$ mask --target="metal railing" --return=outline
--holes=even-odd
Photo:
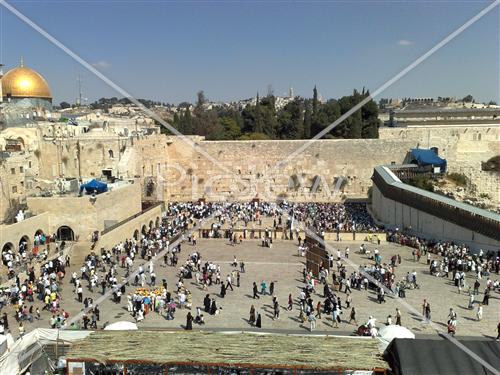
[[[100,234],[101,236],[112,231],[113,230],[130,221],[136,218],[153,209],[164,204],[163,202],[159,202],[145,209],[140,212],[129,217],[121,221],[116,223],[109,227],[101,231]]]
[[[500,221],[474,212],[472,206],[470,211],[461,208],[456,205],[450,204],[441,199],[437,194],[429,193],[421,189],[414,188],[410,189],[405,187],[409,185],[404,184],[382,174],[380,167],[376,167],[372,177],[373,181],[384,197],[432,215],[462,227],[484,235],[495,240],[500,240]],[[421,195],[418,190],[422,191]]]

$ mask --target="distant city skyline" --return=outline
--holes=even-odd
[[[353,89],[375,89],[400,71],[488,5],[489,1],[443,2],[363,1],[295,2],[169,1],[48,1],[40,2],[11,0],[11,4],[135,97],[170,103],[194,102],[198,91],[203,90],[209,100],[227,102],[266,94],[271,84],[276,95],[286,96],[290,87],[301,97],[311,97],[314,85],[325,100],[351,94]],[[499,30],[500,11],[499,6],[376,98],[430,97],[449,96],[460,98],[470,94],[479,102],[500,101]],[[0,59],[6,70],[18,65],[21,55],[26,65],[40,72],[50,84],[55,105],[64,100],[73,104],[78,96],[78,75],[82,75],[84,96],[91,102],[102,97],[122,96],[1,6]]]

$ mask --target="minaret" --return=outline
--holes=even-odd
[[[77,79],[78,85],[78,94],[77,105],[78,107],[82,105],[82,82],[80,74],[79,74]]]

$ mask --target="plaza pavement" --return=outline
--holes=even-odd
[[[262,316],[262,330],[287,333],[306,333],[309,328],[308,322],[303,324],[298,320],[299,311],[296,304],[292,311],[287,311],[288,294],[292,292],[295,302],[302,286],[302,274],[305,258],[297,256],[297,240],[276,240],[271,248],[262,248],[260,240],[244,240],[242,244],[231,246],[223,239],[199,239],[196,247],[184,242],[179,258],[179,267],[191,252],[199,251],[203,262],[208,260],[221,265],[221,279],[225,280],[226,275],[231,272],[233,257],[245,262],[246,273],[241,273],[241,286],[228,291],[225,298],[219,298],[220,285],[212,285],[207,292],[197,285],[195,279],[185,280],[185,286],[193,293],[192,315],[196,315],[196,306],[202,307],[205,294],[215,297],[218,307],[222,307],[222,314],[213,316],[204,313],[206,323],[203,329],[226,330],[249,330],[253,329],[248,323],[249,311],[252,303]],[[402,264],[396,268],[397,281],[406,273],[416,270],[420,289],[407,291],[405,301],[420,311],[424,297],[430,302],[433,320],[445,331],[449,307],[454,308],[458,315],[457,336],[471,336],[496,337],[496,327],[500,319],[499,293],[492,293],[489,306],[484,306],[483,321],[476,321],[476,310],[468,310],[468,294],[459,294],[451,279],[438,278],[430,275],[424,257],[417,263],[413,261],[410,248],[390,243],[383,243],[378,246],[370,244],[369,249],[379,248],[385,263],[393,254],[401,254]],[[435,330],[391,297],[386,296],[386,303],[378,304],[375,291],[359,291],[352,289],[352,306],[356,307],[358,324],[366,321],[369,315],[376,317],[380,327],[390,313],[394,318],[396,306],[402,312],[402,324],[418,335],[435,334]],[[136,287],[129,285],[120,305],[108,299],[99,305],[101,315],[98,327],[117,321],[135,321],[126,308],[127,294],[134,291]],[[186,322],[187,309],[177,309],[174,320],[168,321],[157,313],[150,313],[138,326],[150,329],[180,329]],[[77,302],[72,286],[69,282],[71,274],[75,269],[79,275],[80,264],[72,264],[68,270],[62,286],[62,307],[73,317],[81,311],[83,304]],[[345,308],[339,328],[333,328],[331,317],[322,315],[322,320],[318,319],[315,333],[352,334],[357,326],[346,322],[349,318],[350,309]],[[278,320],[272,320],[272,297],[267,295],[255,300],[252,297],[252,282],[256,282],[259,287],[262,280],[275,282],[275,293],[282,308]],[[332,247],[344,250],[347,245],[350,249],[350,260],[359,265],[373,263],[365,256],[357,253],[361,242],[329,242]],[[169,266],[162,267],[162,259],[154,266],[158,284],[165,278],[171,292],[175,287],[177,269]],[[51,314],[43,310],[41,320],[24,324],[27,331],[37,327],[48,328]],[[91,297],[95,300],[101,296],[99,287],[91,294],[85,280],[83,297]],[[17,337],[17,324],[9,310],[10,331]],[[316,289],[320,294],[313,296],[314,306],[322,297],[322,285]],[[477,302],[481,301],[486,279],[483,278]],[[466,282],[471,286],[474,279],[469,274]],[[345,307],[345,294],[341,292],[342,306]],[[34,304],[42,308],[42,303],[38,301]],[[124,269],[119,268],[119,273],[124,275]],[[348,265],[348,274],[353,270]],[[134,268],[140,266],[136,260]],[[140,260],[145,264],[145,270],[148,262]],[[194,324],[194,329],[200,328]]]

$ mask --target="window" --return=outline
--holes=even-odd
[[[12,186],[12,193],[17,193],[17,186]]]
[[[113,150],[110,149],[108,152],[109,154],[109,158],[113,158],[114,157]]]
[[[11,174],[15,174],[15,168],[11,168]]]
[[[21,174],[22,172],[23,174],[24,170],[23,165],[22,167],[21,165],[19,169]]]
[[[33,162],[29,161],[28,166],[30,168],[32,168],[32,163]]]

